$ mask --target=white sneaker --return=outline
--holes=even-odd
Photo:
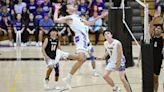
[[[62,79],[66,85],[69,90],[71,90],[72,89],[71,84],[71,79],[66,77],[67,78],[64,78]]]
[[[42,42],[39,41],[37,44],[37,46],[41,47],[42,46]]]
[[[93,76],[98,77],[99,76],[97,72],[95,71],[93,71]]]
[[[26,43],[21,43],[22,48],[23,47],[27,46]]]
[[[50,88],[48,84],[49,81],[48,80],[44,80],[44,87],[45,89],[49,89]]]
[[[34,42],[33,40],[31,43],[32,46],[35,46],[36,44],[35,40]]]
[[[119,88],[118,85],[115,90],[112,91],[114,92],[121,92],[121,88]]]
[[[13,42],[11,40],[9,43],[9,46],[13,46]]]
[[[57,90],[58,90],[62,89],[58,86],[55,86],[56,91]]]
[[[62,89],[58,86],[58,82],[55,82],[55,86],[53,87],[57,90],[58,90]]]
[[[16,45],[18,44],[14,43],[14,47],[18,46]]]

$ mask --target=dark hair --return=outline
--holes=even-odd
[[[103,37],[105,33],[106,32],[110,32],[112,34],[111,30],[108,29],[103,31]]]
[[[53,27],[53,28],[50,29],[48,33],[49,37],[51,35],[49,34],[53,31],[58,32],[58,30],[57,29]]]
[[[155,28],[156,27],[160,26],[163,31],[163,25],[161,24],[154,24]]]

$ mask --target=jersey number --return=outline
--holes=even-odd
[[[55,51],[56,47],[56,45],[51,45],[51,51]]]

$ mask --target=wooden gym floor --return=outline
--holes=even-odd
[[[92,70],[91,66],[90,61],[86,61],[84,64],[77,73],[73,76],[72,83],[73,89],[71,90],[67,90],[65,85],[61,79],[67,75],[72,66],[75,62],[71,61],[68,60],[67,62],[63,61],[60,62],[60,76],[59,85],[61,88],[61,90],[55,90],[54,87],[54,71],[52,74],[50,78],[50,88],[49,90],[45,90],[43,86],[43,81],[45,76],[46,68],[47,70],[46,65],[44,61],[43,60],[43,56],[41,52],[41,48],[39,47],[23,47],[18,49],[22,51],[18,54],[16,54],[16,48],[12,47],[5,47],[1,48],[0,49],[0,92],[112,92],[111,87],[107,85],[107,83],[103,80],[102,76],[104,69],[105,65],[105,61],[96,61],[96,71],[98,72],[99,76],[100,77],[96,77],[92,75]],[[137,68],[139,67],[134,66],[134,67],[129,68],[126,70],[126,74],[132,88],[133,92],[141,92],[142,82],[141,71],[141,67]],[[122,92],[126,92],[124,88],[119,79],[118,74],[117,72],[113,72],[111,76],[116,84],[117,85],[122,88]],[[100,56],[104,52],[104,48],[103,45],[97,45],[99,46],[94,46],[95,52],[95,56]],[[161,74],[159,80],[160,83],[158,92],[164,92],[163,89],[162,85],[163,81],[162,80],[162,76],[164,76],[164,69],[162,69]],[[73,46],[62,46],[63,50],[66,51],[73,53],[75,47]],[[134,57],[138,57],[139,50],[136,45],[133,45],[133,55]],[[14,60],[18,57],[16,56],[23,58],[23,60]],[[135,63],[137,62],[137,59],[134,59]]]

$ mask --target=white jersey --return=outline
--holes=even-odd
[[[83,22],[81,18],[80,19],[79,15],[75,14],[71,15],[70,15],[72,19],[72,23],[70,24],[68,24],[72,30],[75,34],[75,36],[81,34],[81,32],[85,34],[85,35],[89,34],[87,32],[86,26]]]
[[[117,61],[117,56],[118,54],[117,47],[119,43],[120,45],[120,41],[116,40],[117,39],[113,39],[113,42],[111,44],[107,41],[104,42],[104,45],[106,49],[110,56],[110,59],[108,59],[114,63],[118,62]]]
[[[68,24],[72,30],[75,34],[74,41],[76,45],[76,50],[77,54],[79,52],[86,52],[87,50],[87,45],[89,41],[88,34],[88,27],[84,24],[82,20],[78,15],[74,14],[72,15],[70,15],[72,19],[72,22],[69,24]]]

